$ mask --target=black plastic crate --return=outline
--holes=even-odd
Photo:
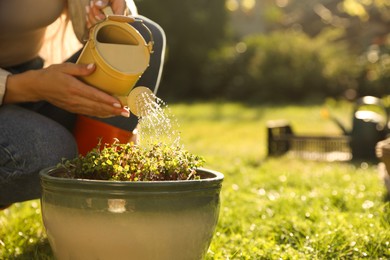
[[[288,121],[282,120],[275,121],[270,121],[267,123],[268,141],[268,156],[279,156],[288,153],[301,158],[313,160],[332,161],[347,161],[352,159],[352,155],[350,145],[350,137],[346,135],[334,136],[315,136],[295,135]]]

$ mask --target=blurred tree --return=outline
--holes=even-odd
[[[166,100],[172,97],[197,97],[197,89],[199,85],[200,73],[202,66],[208,62],[208,57],[209,51],[215,48],[225,40],[227,16],[225,6],[225,0],[165,0],[161,2],[157,2],[154,0],[137,0],[135,1],[140,13],[152,19],[161,25],[165,30],[167,37],[167,57],[163,79],[159,93],[162,97]]]
[[[328,29],[313,38],[302,32],[291,30],[281,30],[266,34],[254,34],[245,38],[239,43],[235,45],[230,45],[220,49],[212,55],[210,63],[205,66],[203,79],[205,80],[200,88],[207,97],[215,98],[222,97],[234,100],[257,102],[273,102],[294,100],[295,101],[302,100],[312,97],[322,98],[326,96],[340,97],[347,89],[356,89],[356,78],[360,72],[354,55],[350,55],[348,45],[344,42],[337,40],[342,30]]]
[[[257,33],[263,33],[268,34],[276,30],[289,30],[300,31],[305,33],[313,38],[321,34],[324,30],[333,29],[342,29],[344,32],[337,40],[341,42],[348,41],[348,51],[357,56],[360,56],[359,63],[361,67],[361,74],[358,78],[358,83],[356,87],[357,95],[379,95],[390,94],[389,82],[390,76],[390,0],[384,0],[268,0],[256,1],[250,12],[245,12],[241,9],[237,7],[246,0],[226,0],[229,2],[236,3],[236,8],[228,9],[234,13],[230,17],[239,23],[243,20],[236,17],[245,16],[245,21],[249,23],[254,22],[253,17],[261,17],[261,26],[257,26]],[[235,33],[241,38],[245,36],[245,30],[240,30]],[[233,27],[238,30],[245,25],[241,25]],[[254,28],[250,25],[246,26],[250,28]]]
[[[274,7],[279,7],[282,12],[277,21],[270,21],[269,29],[282,28],[299,28],[309,35],[314,36],[318,34],[326,27],[341,28],[345,29],[345,39],[349,41],[351,48],[355,50],[359,54],[366,50],[371,44],[376,43],[383,44],[387,36],[390,32],[390,1],[386,0],[368,0],[364,1],[358,0],[273,0],[268,2],[269,8]]]
[[[364,89],[362,93],[381,93],[389,87],[383,85],[388,82],[390,71],[388,64],[390,39],[389,35],[390,21],[390,0],[253,0],[166,0],[162,2],[158,2],[151,0],[135,0],[140,13],[158,22],[164,29],[167,35],[167,58],[159,95],[165,100],[174,99],[182,100],[186,98],[200,98],[211,93],[203,90],[214,80],[210,74],[203,74],[205,66],[215,61],[210,53],[215,50],[227,45],[234,46],[241,46],[240,42],[248,35],[259,34],[269,35],[273,31],[282,29],[305,33],[311,38],[315,38],[330,29],[336,29],[343,32],[338,39],[332,39],[332,43],[348,43],[348,52],[361,57],[362,74],[359,79],[362,83],[358,84],[357,90]],[[239,66],[247,67],[244,59]],[[375,83],[375,92],[372,91],[372,83]],[[236,88],[242,87],[237,80]],[[373,59],[376,54],[379,58]]]

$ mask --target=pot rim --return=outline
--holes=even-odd
[[[59,168],[55,166],[53,166],[42,169],[39,174],[41,179],[44,178],[55,181],[56,180],[76,181],[80,181],[92,183],[143,183],[147,184],[154,183],[158,184],[163,183],[187,183],[204,181],[205,182],[212,181],[216,181],[223,180],[225,175],[217,171],[201,167],[202,168],[197,168],[198,173],[206,173],[214,176],[211,177],[198,180],[176,180],[154,181],[123,181],[103,180],[83,179],[79,178],[75,179],[62,177],[56,177],[51,175],[51,173],[57,171],[61,171],[61,168]]]
[[[40,171],[40,179],[43,190],[61,190],[66,193],[79,192],[85,193],[102,192],[102,193],[107,192],[112,194],[135,193],[167,193],[177,192],[182,193],[191,192],[195,190],[212,190],[221,188],[224,177],[222,173],[212,170],[204,168],[197,168],[198,173],[203,173],[211,177],[198,180],[185,180],[163,181],[139,181],[135,182],[127,181],[113,181],[101,180],[79,179],[75,179],[51,176],[50,174],[61,169],[55,166],[53,167],[46,168]]]

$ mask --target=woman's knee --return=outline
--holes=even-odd
[[[34,112],[15,106],[10,106],[0,108],[0,197],[6,201],[13,202],[36,198],[40,196],[39,171],[44,168],[55,165],[60,162],[62,158],[72,158],[77,156],[77,146],[72,134],[56,122]]]
[[[63,158],[71,158],[77,155],[77,146],[72,134],[63,127],[54,121],[34,112],[16,107],[8,108],[8,114],[4,115],[3,109],[0,109],[0,122],[2,122],[0,126],[0,148],[3,154],[8,157],[7,162],[0,161],[0,166],[9,163],[18,166],[30,167],[26,164],[40,164],[43,166],[49,166],[57,162]]]

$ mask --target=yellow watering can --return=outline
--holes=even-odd
[[[143,110],[143,106],[146,107],[148,102],[153,102],[154,95],[150,89],[146,87],[134,87],[137,82],[149,65],[150,60],[150,56],[153,52],[153,36],[150,30],[141,20],[128,16],[114,15],[110,6],[103,10],[106,16],[106,19],[92,27],[89,32],[89,38],[80,55],[77,61],[78,64],[87,64],[94,63],[96,68],[94,72],[90,75],[79,78],[84,82],[118,98],[121,102],[123,106],[127,106],[134,115],[138,116],[142,116]],[[102,122],[97,118],[92,118],[82,115],[78,115],[73,133],[78,144],[79,152],[84,155],[89,151],[97,146],[99,138],[103,144],[105,143],[111,143],[115,137],[119,142],[125,143],[134,137],[132,132],[122,128]],[[129,24],[139,21],[149,34],[151,40],[147,43],[139,31]]]
[[[143,73],[149,65],[150,56],[153,52],[153,37],[151,32],[141,20],[129,16],[115,15],[113,13],[111,7],[107,7],[103,10],[107,18],[91,28],[89,34],[89,38],[81,53],[77,63],[80,64],[87,64],[94,63],[96,67],[95,72],[88,76],[79,78],[86,83],[104,91],[109,94],[118,97],[124,106],[135,107],[132,103],[136,101],[128,97],[131,91]],[[139,31],[128,23],[141,22],[148,32],[151,40],[147,43]],[[152,93],[148,88],[143,88],[144,91]],[[137,115],[137,111],[131,111],[132,113]]]

